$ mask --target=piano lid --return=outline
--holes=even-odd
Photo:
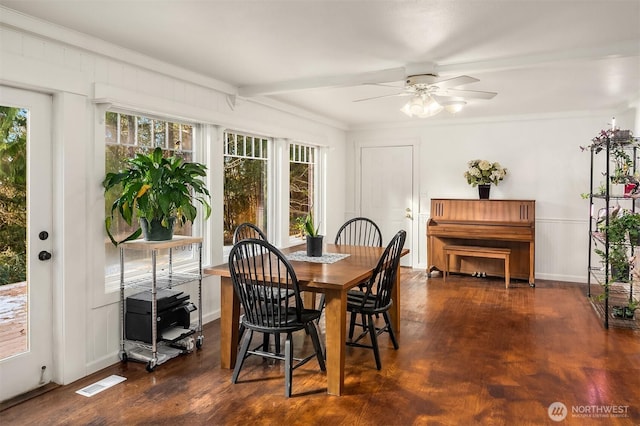
[[[533,224],[535,221],[535,200],[490,200],[468,199],[431,199],[431,219],[440,222],[444,221],[449,222],[492,223],[502,223]]]

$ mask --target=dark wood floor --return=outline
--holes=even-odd
[[[294,372],[293,398],[285,399],[282,367],[255,358],[248,360],[236,385],[230,383],[231,371],[219,369],[219,320],[207,325],[203,349],[161,365],[152,373],[147,373],[142,363],[117,364],[86,378],[0,412],[0,425],[18,425],[87,424],[91,425],[272,424],[367,425],[536,425],[550,424],[593,425],[640,425],[640,332],[626,329],[604,329],[587,299],[582,285],[538,280],[536,289],[517,281],[506,291],[502,280],[454,276],[445,285],[440,278],[427,279],[423,271],[403,269],[400,350],[394,351],[387,336],[381,337],[383,370],[377,372],[371,350],[347,347],[345,396],[327,396],[325,379],[314,360]],[[111,374],[124,375],[126,381],[91,398],[80,396],[75,391]],[[570,412],[562,423],[551,421],[547,411],[553,402],[562,402]],[[306,350],[311,347],[303,332],[296,344]],[[603,417],[602,410],[613,410],[626,417]],[[600,411],[599,417],[585,417],[585,410]],[[580,410],[582,417],[572,414],[572,410]]]

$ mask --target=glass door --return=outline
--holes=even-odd
[[[54,260],[51,251],[52,232],[51,113],[52,103],[51,96],[0,86],[0,383],[0,402],[51,382],[52,368],[52,265]]]

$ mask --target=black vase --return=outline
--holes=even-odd
[[[306,239],[307,251],[307,257],[322,257],[323,240],[323,236],[317,236],[313,237],[307,235]]]
[[[147,241],[167,241],[173,239],[173,233],[175,218],[171,217],[168,222],[168,228],[163,226],[161,220],[153,218],[150,223],[144,218],[140,218],[140,223],[142,230],[143,239]]]
[[[480,184],[482,185],[478,185],[479,198],[482,199],[489,199],[491,185],[489,184]]]

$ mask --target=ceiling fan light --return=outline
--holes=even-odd
[[[444,109],[448,112],[454,114],[461,111],[466,103],[467,102],[461,101],[452,101],[444,104]]]
[[[423,111],[425,106],[423,101],[421,97],[420,96],[416,96],[410,100],[409,103],[409,108],[413,116],[414,115],[418,115]]]
[[[437,114],[443,110],[443,107],[431,97],[427,95],[417,95],[404,105],[401,111],[410,117],[416,116],[421,118],[425,118],[433,116]]]
[[[411,111],[410,104],[410,102],[408,102],[399,110],[401,111],[409,117],[412,117],[413,115]]]

